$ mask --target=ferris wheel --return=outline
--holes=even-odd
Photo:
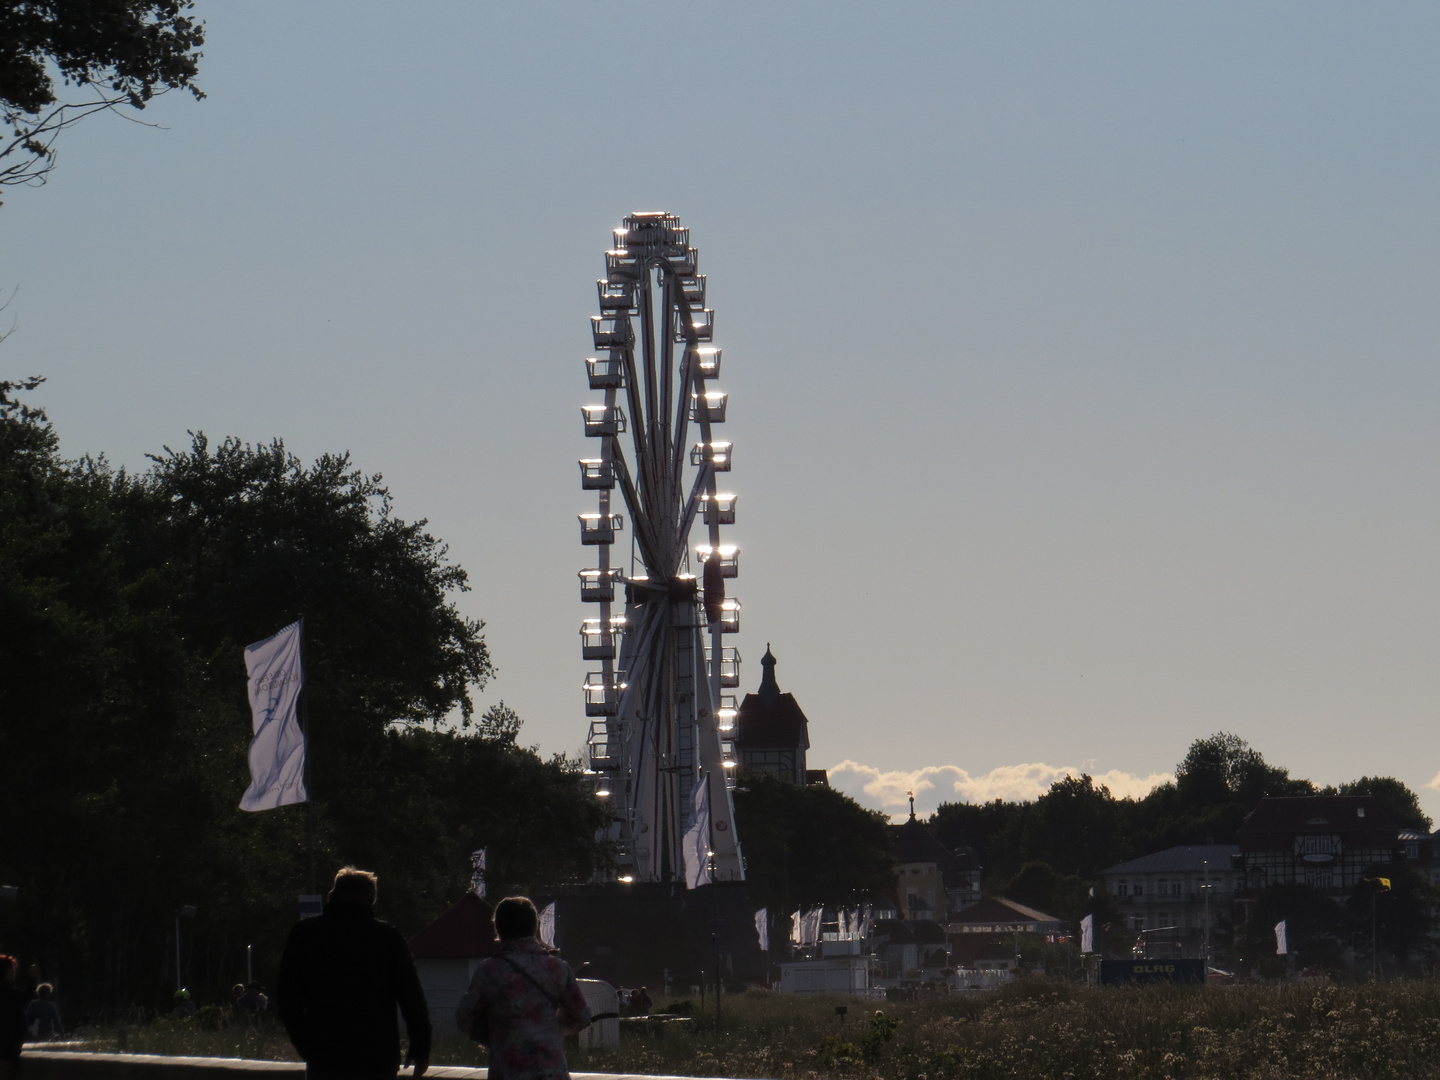
[[[722,542],[721,528],[735,522],[736,496],[718,488],[718,475],[731,471],[731,444],[714,436],[726,417],[727,395],[712,386],[721,366],[721,351],[712,344],[714,317],[687,228],[668,212],[645,212],[626,217],[605,257],[606,275],[598,283],[599,314],[591,317],[595,355],[586,360],[589,386],[605,397],[582,408],[585,434],[598,443],[599,455],[580,460],[581,487],[598,495],[597,513],[580,515],[581,542],[596,552],[595,564],[580,571],[581,601],[595,605],[596,616],[581,623],[582,657],[597,663],[584,682],[590,769],[596,795],[609,801],[621,877],[642,881],[675,881],[683,878],[682,837],[690,824],[692,795],[708,795],[711,872],[716,881],[744,879],[732,805],[734,697],[722,691],[738,686],[739,653],[723,641],[739,629],[739,602],[725,593],[726,582],[738,573],[738,548]],[[616,559],[615,544],[627,525],[616,494],[628,515],[628,555]],[[698,519],[705,533],[691,560],[690,537]]]

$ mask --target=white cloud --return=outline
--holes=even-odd
[[[865,805],[894,815],[908,812],[908,792],[915,793],[917,813],[929,813],[942,801],[986,802],[997,798],[1012,801],[1033,800],[1044,794],[1055,781],[1088,772],[1098,786],[1107,786],[1115,797],[1142,797],[1158,785],[1174,780],[1173,773],[1157,773],[1141,776],[1114,769],[1103,773],[1071,767],[1032,763],[998,767],[975,777],[966,770],[954,765],[929,766],[913,771],[896,770],[884,771],[848,759],[828,769],[830,784]],[[1440,775],[1430,786],[1440,788]]]
[[[1440,790],[1440,773],[1437,773],[1435,777],[1425,785],[1429,789],[1436,790]]]

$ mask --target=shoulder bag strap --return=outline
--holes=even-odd
[[[554,1007],[558,1009],[560,1004],[557,998],[552,995],[532,976],[519,965],[503,954],[497,954],[499,958],[539,990],[550,1003]]]

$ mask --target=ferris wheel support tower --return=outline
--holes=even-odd
[[[739,602],[725,595],[725,582],[738,574],[738,548],[722,543],[721,528],[735,523],[735,495],[718,490],[718,474],[731,468],[732,445],[714,438],[713,428],[726,420],[727,395],[710,387],[720,370],[721,351],[713,345],[714,311],[705,305],[706,288],[688,232],[672,214],[653,212],[628,215],[606,254],[606,276],[597,282],[600,313],[591,319],[595,356],[586,359],[589,386],[604,393],[603,401],[582,407],[586,435],[598,439],[600,456],[580,460],[582,488],[598,494],[597,513],[580,515],[581,543],[596,548],[598,564],[580,571],[582,601],[598,605],[598,616],[582,622],[582,658],[599,663],[584,682],[591,775],[597,796],[610,802],[621,876],[643,881],[679,881],[685,876],[681,840],[689,826],[695,784],[706,784],[710,811],[708,844],[714,880],[744,880],[731,796],[735,762],[731,743],[736,714],[734,698],[722,692],[738,686],[739,652],[724,645],[725,635],[739,631]],[[632,549],[629,569],[615,565],[612,547],[625,522],[614,506],[617,488],[630,518]],[[700,577],[691,570],[690,535],[699,517],[707,539],[694,550]],[[623,614],[616,615],[617,591],[623,589]]]

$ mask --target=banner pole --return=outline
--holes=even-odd
[[[315,825],[311,730],[308,706],[310,691],[309,686],[310,674],[305,663],[305,649],[304,618],[302,614],[300,621],[300,652],[302,683],[299,701],[300,721],[305,741],[304,776],[306,791],[306,832],[308,892],[315,896],[317,889],[315,866]]]

